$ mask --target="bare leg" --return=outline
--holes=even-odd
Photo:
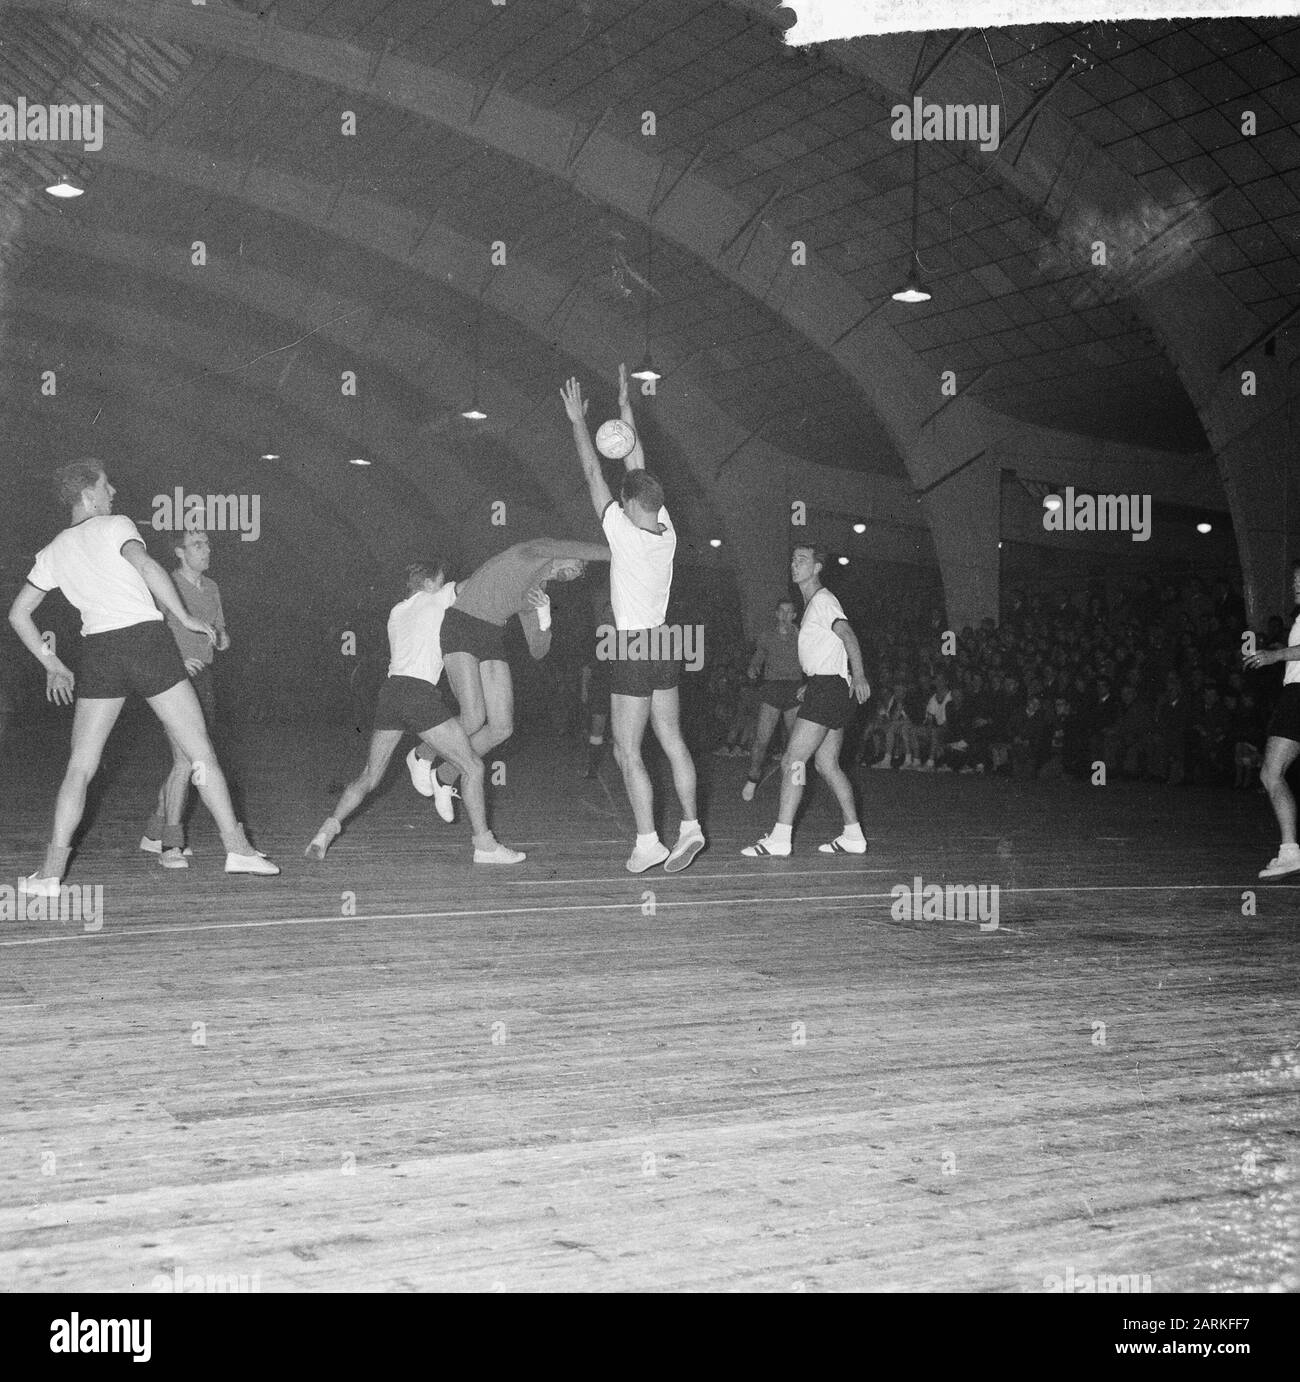
[[[639,836],[656,834],[653,816],[653,788],[642,757],[641,746],[651,710],[651,698],[615,694],[611,696],[611,716],[614,744],[614,755],[622,774]]]
[[[806,720],[798,719],[782,761],[783,774],[777,823],[788,828],[792,826],[804,791],[807,761],[817,750],[829,732],[826,727]]]
[[[756,781],[760,778],[768,747],[780,716],[780,712],[768,703],[762,702],[759,707],[755,734],[750,757],[749,778]]]
[[[678,688],[654,691],[650,703],[650,716],[655,735],[669,762],[684,821],[696,821],[696,801],[697,781],[694,763],[680,730],[680,700]]]
[[[816,751],[815,762],[818,772],[831,788],[841,808],[846,826],[858,823],[857,809],[850,780],[841,767],[839,759],[844,737],[844,729],[829,730]]]
[[[387,729],[374,731],[371,739],[366,764],[361,773],[346,786],[333,812],[333,819],[341,825],[381,783],[393,755],[403,736],[403,731]]]
[[[1300,743],[1280,736],[1270,736],[1266,745],[1261,781],[1267,792],[1281,831],[1281,843],[1283,847],[1297,844],[1297,814],[1295,798],[1286,780],[1287,772],[1300,754]]]
[[[228,853],[234,855],[254,854],[235,816],[224,774],[216,758],[196,693],[188,679],[147,700],[163,724],[174,744],[193,766],[193,778],[201,798],[215,820]]]
[[[475,751],[458,720],[450,719],[435,727],[421,733],[421,738],[431,749],[450,763],[460,775],[462,800],[470,820],[475,848],[488,850],[495,848],[497,843],[487,823],[485,795],[485,772],[483,762]]]
[[[84,813],[86,794],[89,782],[99,767],[104,746],[121,711],[125,698],[78,699],[74,711],[69,762],[56,801],[52,839],[52,846],[67,850]]]

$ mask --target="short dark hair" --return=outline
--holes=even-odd
[[[54,472],[53,479],[56,497],[61,505],[72,508],[80,501],[83,491],[94,487],[106,472],[103,463],[94,458],[82,458],[63,465]]]
[[[446,569],[445,560],[439,556],[411,562],[406,566],[405,571],[408,592],[414,594],[426,580],[436,580],[441,576],[445,577]]]
[[[642,469],[636,469],[625,473],[622,481],[620,493],[621,500],[625,503],[633,502],[653,513],[657,513],[664,503],[664,491],[661,483],[654,475]]]
[[[820,565],[825,568],[828,557],[827,550],[812,541],[794,543],[790,554],[800,550],[811,551],[814,563]]]

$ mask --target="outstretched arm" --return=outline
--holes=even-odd
[[[159,606],[174,617],[183,627],[206,636],[215,644],[217,640],[216,629],[205,621],[196,618],[188,612],[176,590],[171,578],[161,565],[149,555],[142,542],[134,540],[124,543],[121,554],[139,573]]]
[[[540,538],[529,541],[526,545],[539,561],[547,558],[558,559],[578,559],[586,561],[609,561],[611,557],[610,549],[606,545],[563,539]]]
[[[583,399],[580,386],[576,378],[570,378],[561,391],[566,413],[572,424],[575,444],[597,517],[602,517],[606,508],[613,498],[601,471],[599,460],[592,441],[586,421],[587,401]]]
[[[636,428],[629,398],[628,377],[625,364],[621,363],[619,369],[619,405],[621,418],[633,431],[636,437],[634,448],[624,460],[626,471],[645,470],[645,457],[639,432]]]

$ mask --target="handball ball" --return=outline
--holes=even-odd
[[[636,434],[632,427],[620,419],[611,419],[601,424],[595,435],[595,446],[602,456],[612,460],[621,460],[631,453],[636,444]]]

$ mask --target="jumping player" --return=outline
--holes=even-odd
[[[755,736],[751,752],[749,776],[742,790],[742,800],[751,801],[761,778],[768,747],[778,721],[784,718],[787,745],[799,710],[799,692],[802,685],[802,671],[799,660],[799,634],[794,601],[784,596],[776,605],[776,624],[759,634],[756,651],[748,669],[748,675],[753,681],[762,673],[763,679]]]
[[[1287,773],[1300,754],[1300,608],[1296,609],[1286,648],[1261,650],[1244,657],[1244,667],[1254,670],[1276,663],[1286,662],[1282,689],[1268,726],[1261,780],[1267,792],[1280,829],[1281,843],[1278,853],[1258,875],[1262,880],[1300,872],[1300,846],[1297,842],[1297,814],[1295,797],[1287,782]],[[1300,607],[1300,560],[1292,562],[1290,575],[1293,600]]]
[[[446,612],[441,629],[442,653],[453,692],[460,707],[460,724],[476,754],[480,757],[513,735],[514,698],[511,671],[506,657],[504,631],[509,618],[518,615],[533,659],[546,657],[551,642],[549,600],[543,587],[551,580],[567,582],[582,576],[587,562],[609,560],[609,549],[596,543],[540,538],[514,545],[486,562],[459,586],[455,605]],[[425,743],[406,758],[416,791],[436,798],[440,816],[449,820],[450,788],[460,770],[450,758],[432,773],[433,748]]]
[[[463,779],[463,799],[473,827],[474,863],[511,864],[522,862],[526,855],[498,843],[487,825],[484,792],[484,766],[461,726],[444,703],[436,685],[444,668],[439,636],[448,609],[457,597],[456,585],[446,582],[443,562],[431,559],[407,567],[408,596],[392,609],[387,625],[391,657],[388,675],[378,699],[366,765],[361,774],[346,786],[335,808],[305,850],[307,856],[321,861],[346,820],[379,785],[403,734],[411,732],[457,767]]]
[[[620,657],[611,668],[611,717],[615,752],[635,818],[638,838],[626,868],[637,874],[662,862],[669,873],[686,869],[705,844],[696,811],[696,771],[680,729],[678,660],[668,657],[656,659]],[[617,632],[629,649],[661,651],[677,538],[664,503],[662,484],[647,471],[639,436],[625,463],[619,502],[614,500],[604,479],[585,418],[587,406],[575,377],[560,391],[589,491],[611,549],[611,599]],[[682,813],[679,836],[671,851],[661,843],[654,824],[652,784],[640,752],[647,723],[651,724],[670,765]],[[624,365],[619,368],[619,403],[621,419],[635,431]]]
[[[228,651],[231,641],[226,628],[220,593],[216,582],[205,576],[212,556],[206,532],[190,529],[172,549],[179,562],[171,578],[188,612],[216,629],[216,643],[189,630],[168,616],[168,622],[199,702],[210,737],[216,731],[216,699],[212,668],[214,653]],[[181,824],[188,794],[191,766],[172,743],[174,766],[159,790],[156,806],[140,842],[140,850],[160,855],[161,865],[171,869],[189,867]]]
[[[193,767],[198,792],[217,823],[226,852],[226,872],[278,875],[279,869],[253,849],[233,811],[224,775],[213,750],[198,700],[173,639],[164,625],[164,609],[183,627],[216,642],[213,625],[188,613],[164,568],[149,555],[132,519],[112,514],[114,490],[100,462],[92,459],[65,464],[55,474],[59,497],[71,509],[71,525],[37,554],[32,570],[9,610],[9,621],[26,648],[46,666],[46,698],[59,705],[75,702],[69,763],[57,797],[52,836],[41,869],[21,882],[24,892],[55,897],[69,858],[73,837],[84,813],[87,786],[99,766],[105,744],[130,691],[145,697],[176,748]],[[83,644],[80,672],[75,675],[43,642],[32,616],[47,594],[57,587],[80,613]]]
[[[837,599],[819,580],[826,553],[807,545],[795,547],[790,572],[806,603],[798,641],[801,668],[807,677],[798,715],[782,761],[783,773],[777,824],[756,844],[741,850],[747,857],[788,856],[791,851],[791,831],[804,789],[807,760],[815,755],[816,768],[834,792],[843,813],[844,829],[834,841],[819,845],[820,852],[864,854],[867,846],[858,819],[851,783],[838,762],[845,730],[854,712],[854,700],[864,704],[871,692],[863,670],[859,643]]]

